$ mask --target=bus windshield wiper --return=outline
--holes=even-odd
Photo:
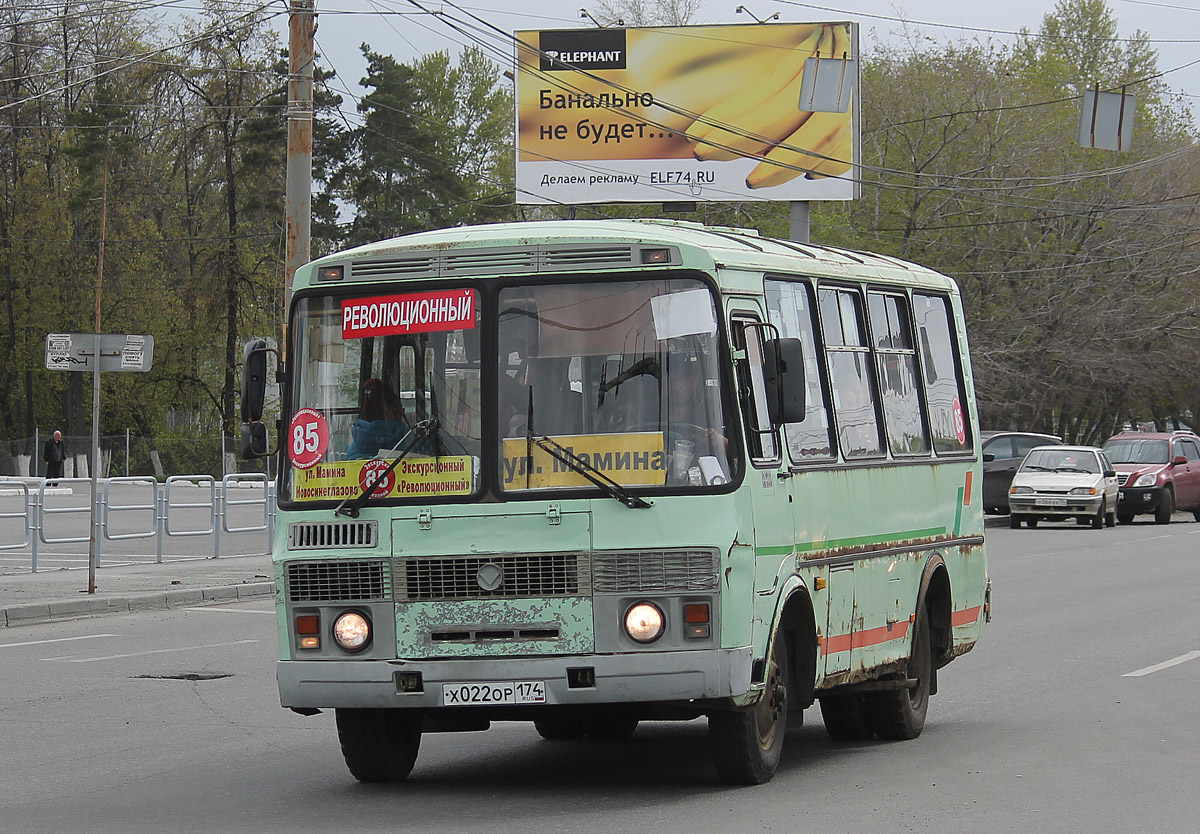
[[[415,447],[420,440],[427,439],[438,429],[438,421],[435,413],[433,417],[418,423],[407,431],[388,452],[389,455],[412,437],[410,442],[399,455],[392,459],[388,466],[376,475],[358,495],[352,498],[348,497],[335,508],[335,516],[344,515],[354,518],[358,517],[362,508],[376,488]]]
[[[526,420],[526,489],[531,487],[530,481],[532,470],[532,446],[537,446],[578,474],[582,476],[611,497],[630,508],[651,508],[652,504],[637,496],[583,459],[545,435],[539,437],[534,435],[534,397],[532,384],[529,388],[528,409]]]
[[[572,470],[581,475],[611,497],[630,508],[651,508],[653,504],[632,493],[626,488],[603,473],[585,460],[546,436],[536,437],[531,433],[526,436],[528,442],[539,447]]]

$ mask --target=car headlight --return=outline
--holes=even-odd
[[[633,640],[639,643],[651,643],[660,638],[665,629],[665,617],[662,610],[652,602],[638,602],[630,607],[626,612],[624,619],[624,628],[628,636]]]
[[[1031,494],[1035,491],[1031,487],[1025,486],[1014,486],[1010,488],[1010,494],[1015,495],[1022,495]]]
[[[1077,487],[1070,490],[1069,495],[1093,495],[1097,494],[1097,489],[1094,487]]]
[[[1138,477],[1132,486],[1137,487],[1147,487],[1155,485],[1157,478],[1157,473],[1147,473]]]
[[[361,612],[349,611],[338,616],[333,624],[333,636],[336,643],[343,649],[349,651],[359,651],[369,644],[371,637],[371,623]]]

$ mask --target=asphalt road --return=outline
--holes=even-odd
[[[1200,673],[1200,611],[1195,604],[1200,525],[1181,513],[1169,527],[1144,522],[1100,531],[1068,525],[1044,525],[1035,530],[988,526],[988,547],[994,590],[994,619],[976,650],[942,670],[923,736],[912,742],[832,743],[812,708],[802,729],[789,734],[781,768],[770,784],[750,789],[720,786],[708,761],[705,722],[644,724],[629,742],[544,742],[528,724],[498,724],[485,734],[427,735],[411,779],[396,786],[355,784],[341,762],[331,713],[307,718],[279,709],[274,682],[274,619],[267,601],[12,629],[0,641],[0,832],[290,832],[387,831],[456,832],[882,832],[1193,832],[1200,814],[1200,722],[1196,721]]]

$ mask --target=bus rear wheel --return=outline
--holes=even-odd
[[[927,615],[923,605],[918,613],[914,630],[912,650],[906,673],[908,679],[916,681],[914,687],[867,694],[868,714],[872,727],[882,740],[908,740],[916,738],[922,732],[928,708],[933,671],[930,632]]]
[[[773,777],[781,757],[787,721],[787,683],[789,679],[789,666],[782,629],[777,629],[768,661],[764,688],[757,703],[749,710],[713,712],[709,717],[709,740],[715,766],[721,780],[726,783],[746,785],[767,783]]]
[[[360,782],[394,782],[403,780],[411,773],[419,751],[422,728],[421,714],[399,709],[340,709],[335,709],[336,723],[343,757],[352,775]]]
[[[849,694],[822,697],[819,699],[823,722],[830,737],[836,741],[867,741],[875,734],[867,715],[867,707],[862,695]]]

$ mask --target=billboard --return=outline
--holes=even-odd
[[[855,167],[859,157],[857,26],[849,22],[517,31],[516,119],[518,204],[646,202],[850,200],[857,195]]]

